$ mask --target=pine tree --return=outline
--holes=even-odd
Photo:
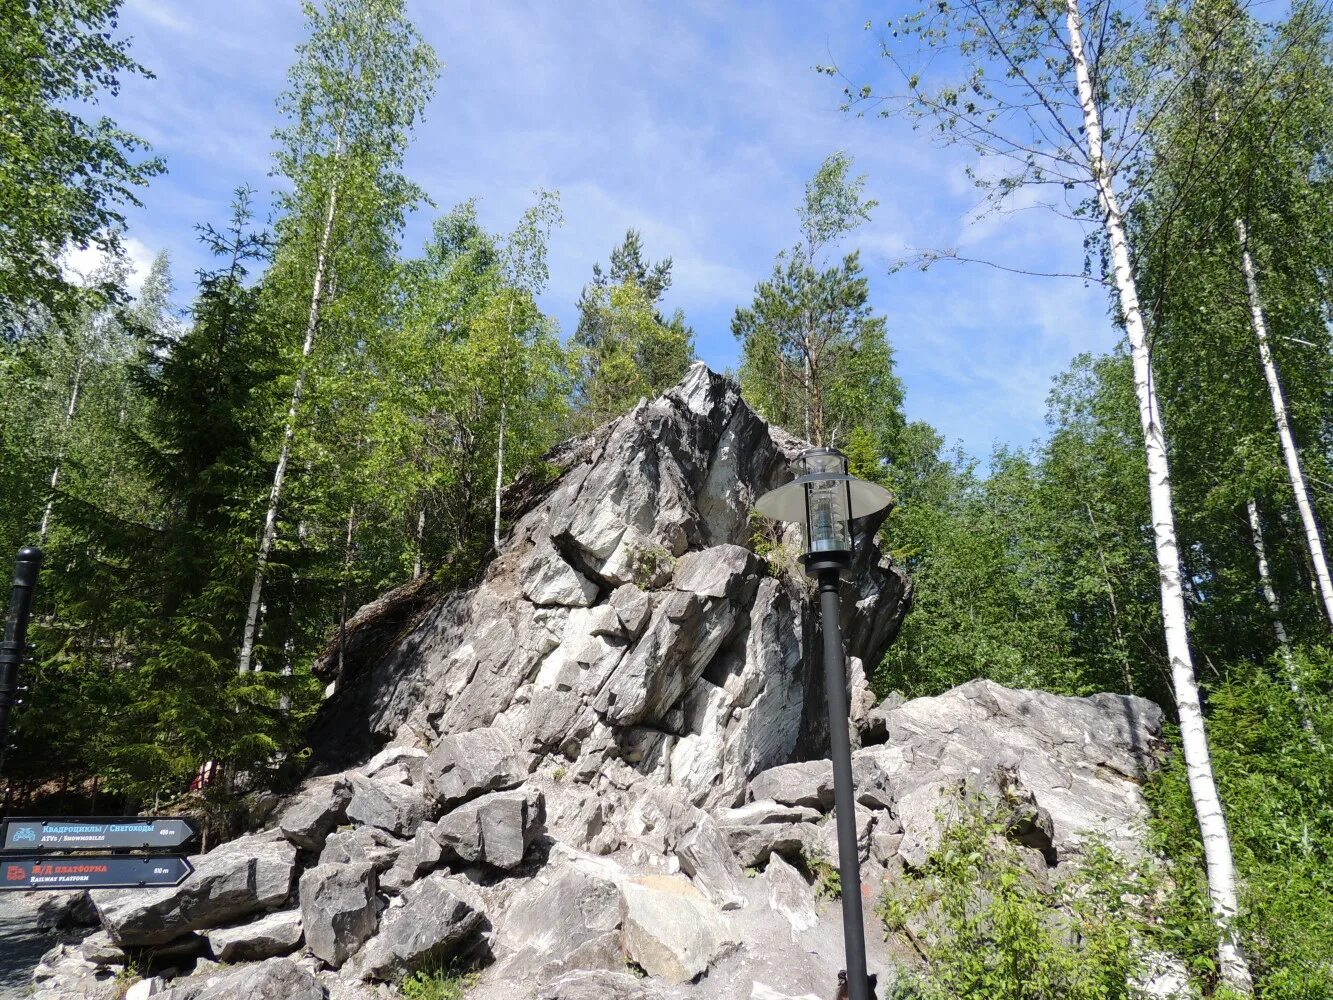
[[[834,264],[827,255],[868,219],[876,203],[863,197],[864,178],[850,178],[851,158],[840,152],[829,156],[806,186],[803,204],[798,210],[802,242],[778,255],[771,278],[757,285],[753,305],[738,309],[732,321],[733,334],[743,343],[739,377],[745,396],[767,419],[801,433],[815,445],[836,445],[849,452],[862,475],[874,475],[891,453],[902,422],[903,389],[893,370],[884,317],[874,316],[869,303],[869,288],[855,250]]]
[[[694,334],[678,308],[669,317],[661,311],[661,301],[671,283],[671,258],[651,263],[644,259],[641,238],[636,230],[628,230],[624,241],[611,252],[609,276],[595,263],[592,282],[584,288],[579,300],[580,320],[572,341],[579,355],[579,371],[574,388],[578,427],[585,430],[615,417],[632,407],[640,398],[654,396],[680,380],[694,357]]]

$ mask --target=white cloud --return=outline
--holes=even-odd
[[[72,247],[63,252],[60,260],[61,268],[67,280],[79,283],[87,282],[100,269],[112,263],[115,258],[93,245],[84,248]],[[127,267],[126,288],[134,296],[138,295],[153,263],[155,252],[137,238],[125,237],[121,239],[123,251],[122,259]]]

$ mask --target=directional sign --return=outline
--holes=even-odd
[[[155,857],[126,855],[102,855],[29,858],[7,858],[0,861],[0,890],[53,890],[168,887],[180,885],[194,870],[185,858],[176,856]]]
[[[2,850],[29,853],[52,851],[104,850],[176,850],[197,836],[190,821],[176,818],[151,818],[121,817],[102,819],[78,819],[26,818],[9,820],[5,826]]]

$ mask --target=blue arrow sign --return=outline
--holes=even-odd
[[[186,858],[177,856],[153,857],[126,855],[102,855],[29,858],[7,858],[0,862],[0,890],[55,890],[164,887],[179,886],[194,870]]]
[[[131,817],[96,819],[22,818],[6,821],[0,850],[30,853],[53,851],[109,850],[176,850],[195,838],[196,830],[188,820],[177,818]]]

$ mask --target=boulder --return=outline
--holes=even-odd
[[[361,978],[395,982],[401,976],[422,968],[438,966],[468,940],[484,920],[476,895],[464,880],[436,873],[403,891],[400,905],[388,907],[382,916],[378,933],[366,943],[354,964]]]
[[[720,830],[740,865],[746,868],[756,868],[767,864],[772,856],[777,855],[793,861],[800,859],[818,840],[821,826],[811,823],[762,823],[742,826],[721,826]]]
[[[483,863],[500,869],[512,869],[521,864],[530,845],[543,828],[545,816],[545,799],[540,791],[515,790],[488,794],[459,806],[443,818],[430,832],[448,854],[470,863]]]
[[[758,799],[738,807],[713,810],[712,816],[721,827],[748,826],[762,824],[815,822],[819,820],[821,813],[818,809],[799,805],[783,805],[771,799]]]
[[[155,965],[166,966],[178,960],[192,960],[206,949],[206,939],[195,933],[189,933],[166,944],[144,948],[128,946],[123,948],[116,944],[106,931],[98,931],[84,939],[78,947],[83,958],[101,966],[118,965],[124,966],[148,957]]]
[[[360,827],[355,829],[341,830],[329,836],[319,858],[319,865],[366,863],[374,867],[377,873],[382,873],[392,867],[409,842],[403,841],[376,827]]]
[[[411,784],[419,784],[428,755],[426,750],[415,746],[397,744],[386,746],[357,769],[366,777],[374,777],[390,767],[398,766],[403,768],[409,776]]]
[[[662,993],[651,983],[624,972],[599,970],[570,972],[540,989],[537,993],[537,1000],[662,1000]]]
[[[739,883],[739,868],[726,840],[710,816],[703,810],[691,804],[680,790],[667,787],[648,789],[639,795],[625,820],[625,829],[636,841],[659,853],[674,857],[682,870],[709,899],[724,909],[736,909],[744,904],[744,896]]]
[[[563,863],[550,874],[537,877],[520,889],[498,922],[496,939],[498,956],[496,975],[500,978],[519,978],[542,983],[575,969],[623,970],[624,960],[620,943],[620,890],[611,874],[587,864]]]
[[[168,988],[166,978],[156,976],[141,980],[131,985],[124,993],[124,1000],[146,1000],[150,997],[158,996],[166,992]]]
[[[691,981],[706,971],[713,962],[739,943],[731,922],[720,914],[689,881],[676,876],[646,876],[621,882],[622,944],[626,955],[650,975],[674,985]]]
[[[341,775],[311,779],[279,814],[278,827],[284,837],[297,846],[308,850],[317,851],[321,849],[327,836],[346,819],[346,808],[351,798],[351,784]]]
[[[259,960],[289,954],[299,946],[303,938],[303,927],[300,910],[293,909],[270,914],[258,920],[230,927],[214,929],[206,935],[210,951],[216,960],[227,963]]]
[[[376,872],[369,863],[352,864],[322,864],[304,873],[299,881],[300,911],[308,950],[334,968],[340,968],[375,931],[377,924],[376,891],[377,885]]]
[[[862,864],[870,858],[872,832],[875,827],[878,814],[858,804],[855,809],[857,843],[859,856]],[[838,849],[836,815],[836,809],[826,822],[817,826],[818,836],[813,846],[813,851],[836,864],[838,857]]]
[[[874,757],[897,790],[895,809],[905,829],[902,851],[909,864],[918,864],[938,840],[940,825],[933,816],[942,792],[964,787],[994,803],[1035,807],[1012,818],[1015,837],[1057,859],[1078,851],[1081,841],[1093,836],[1130,857],[1141,850],[1141,835],[1148,813],[1140,785],[1157,766],[1163,716],[1159,707],[1139,697],[1104,694],[1079,699],[1005,687],[978,679],[938,696],[893,704],[881,713],[886,743],[857,752],[857,759]]]
[[[779,856],[772,856],[763,875],[767,889],[770,908],[784,917],[791,926],[791,936],[793,941],[799,940],[801,935],[815,926],[819,922],[814,891],[798,871]]]
[[[427,792],[440,808],[447,810],[487,792],[503,790],[516,787],[525,781],[531,769],[532,757],[519,750],[509,736],[498,727],[486,727],[444,737],[430,753],[425,767]]]
[[[79,890],[68,892],[37,892],[36,909],[34,919],[36,927],[41,931],[56,930],[66,931],[74,928],[96,926],[99,922],[97,912],[87,890]]]
[[[754,800],[772,800],[784,805],[812,808],[828,813],[834,806],[834,787],[831,761],[813,760],[774,767],[756,776],[749,786]],[[890,809],[893,799],[893,790],[889,779],[874,756],[858,754],[853,757],[853,783],[857,803],[876,809]]]
[[[296,860],[296,848],[274,831],[239,838],[191,860],[196,871],[179,886],[161,889],[101,890],[91,893],[99,917],[114,942],[121,946],[150,946],[164,944],[193,930],[216,927],[245,916],[278,907],[289,899]]]
[[[376,827],[398,837],[411,837],[426,817],[427,804],[419,789],[386,778],[387,770],[374,777],[353,776],[351,780],[351,797],[346,808],[347,818],[359,824]]]
[[[532,603],[544,606],[550,605],[584,607],[592,606],[598,595],[599,587],[568,564],[549,541],[545,540],[536,546],[524,562],[521,570],[523,581],[523,594]]]
[[[33,973],[32,993],[24,995],[36,1000],[120,1000],[123,985],[111,969],[84,958],[73,945],[59,944],[45,953]]]
[[[313,975],[290,958],[273,958],[261,963],[230,968],[226,967],[177,981],[171,990],[161,996],[166,1000],[324,1000],[325,990]]]
[[[397,892],[416,881],[423,875],[435,869],[442,861],[444,849],[436,835],[436,824],[426,823],[418,828],[412,840],[403,847],[391,867],[381,873],[380,882],[381,890]]]

